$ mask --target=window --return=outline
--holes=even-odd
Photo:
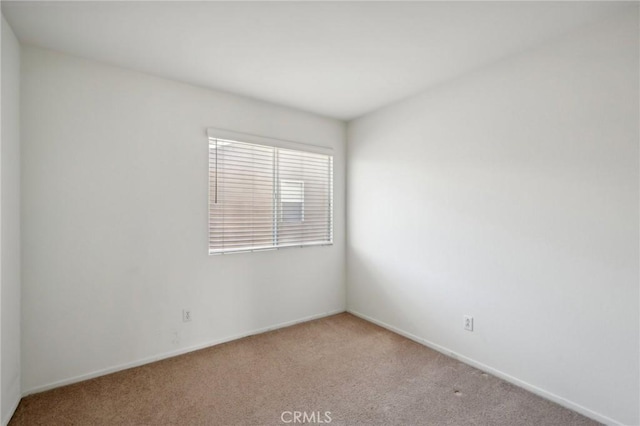
[[[247,135],[240,135],[225,131],[209,129],[209,253],[213,254],[332,244],[333,238],[333,159],[329,149],[290,143]]]
[[[304,221],[304,181],[280,180],[280,200],[282,217],[281,221],[288,223]]]

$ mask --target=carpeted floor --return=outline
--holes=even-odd
[[[21,402],[9,425],[236,425],[264,425],[312,423],[362,425],[591,425],[596,423],[578,414],[400,336],[348,314],[340,314],[275,331],[242,339],[162,361],[26,397]]]

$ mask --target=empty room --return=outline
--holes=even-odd
[[[2,1],[1,6],[0,284],[0,425],[532,425],[640,425],[640,2],[608,1],[221,2],[211,1]]]

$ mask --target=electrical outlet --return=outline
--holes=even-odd
[[[190,322],[192,319],[191,311],[188,309],[183,309],[183,322]]]
[[[472,316],[466,315],[464,315],[463,318],[463,328],[468,331],[473,331],[473,324],[474,320]]]

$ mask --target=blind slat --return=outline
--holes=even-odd
[[[333,157],[329,155],[231,140],[209,138],[209,254],[265,250],[286,247],[301,247],[333,244]]]

